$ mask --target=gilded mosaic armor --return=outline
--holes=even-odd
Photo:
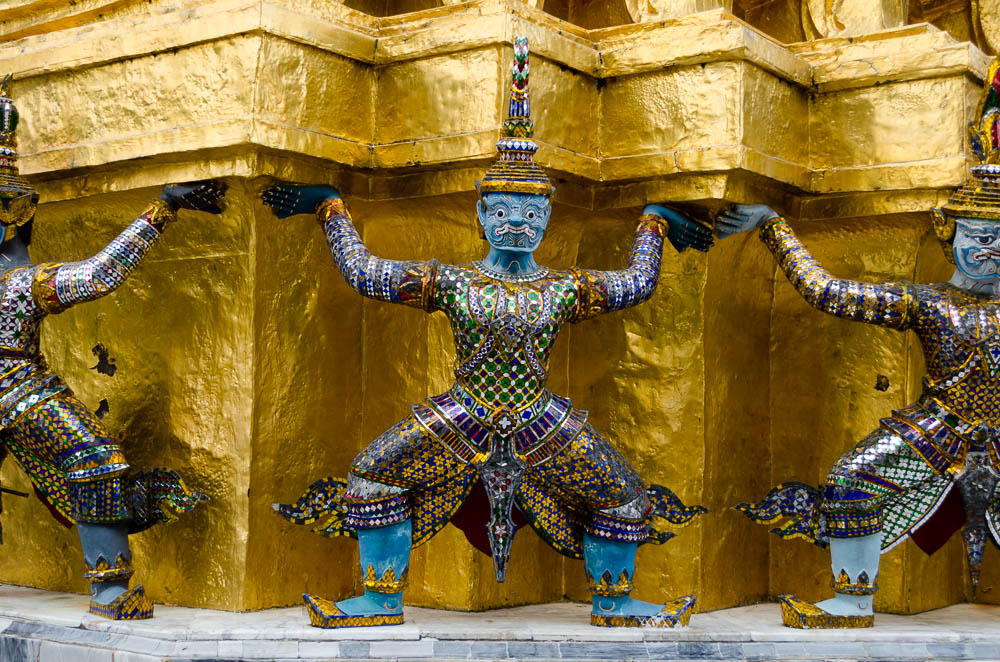
[[[1000,464],[1000,302],[947,284],[869,283],[837,279],[826,272],[804,247],[785,222],[779,219],[762,228],[762,239],[775,256],[789,280],[811,305],[835,316],[917,333],[929,371],[919,400],[881,420],[881,425],[834,465],[824,486],[820,507],[825,535],[842,538],[864,536],[882,530],[882,549],[894,547],[931,516],[955,483],[951,478],[964,469],[968,454],[981,453],[996,471]],[[987,522],[997,536],[1000,513],[995,503],[988,511]]]
[[[60,312],[73,305],[104,296],[119,287],[160,236],[160,228],[175,214],[163,201],[157,201],[97,255],[81,262],[64,264],[54,263],[13,267],[0,275],[0,426],[3,443],[30,476],[35,486],[57,512],[71,521],[112,523],[125,521],[133,517],[121,478],[129,467],[118,443],[110,436],[100,421],[77,399],[59,377],[51,373],[39,348],[40,324],[47,314]]]
[[[780,217],[762,226],[761,236],[791,283],[812,306],[838,317],[917,333],[928,369],[918,401],[880,420],[881,425],[835,463],[820,489],[798,482],[780,484],[756,504],[745,503],[736,506],[756,522],[769,523],[786,516],[792,519],[772,531],[785,538],[799,537],[824,546],[845,541],[858,541],[856,547],[843,547],[833,562],[835,599],[818,606],[791,596],[781,596],[784,623],[796,627],[871,627],[871,607],[851,615],[827,612],[851,596],[871,596],[877,589],[878,553],[890,550],[910,536],[929,554],[938,548],[960,527],[969,559],[969,572],[975,592],[987,536],[1000,546],[1000,502],[995,493],[1000,472],[1000,303],[992,293],[979,294],[952,284],[868,283],[834,278],[820,266]]]
[[[481,263],[457,266],[428,262],[400,262],[370,256],[339,200],[323,206],[319,213],[334,258],[351,287],[367,297],[442,312],[449,317],[456,347],[455,382],[450,390],[413,406],[410,414],[361,452],[353,463],[347,496],[352,527],[381,526],[413,515],[413,543],[423,542],[445,525],[464,500],[476,479],[476,468],[488,459],[495,422],[504,411],[510,415],[514,455],[525,467],[516,501],[538,532],[558,550],[580,557],[582,529],[610,539],[645,541],[651,507],[643,482],[618,452],[586,422],[587,413],[546,388],[549,354],[562,326],[646,301],[656,288],[663,242],[662,220],[652,216],[643,219],[637,231],[628,268],[621,271],[547,270],[519,279],[493,272]],[[620,514],[601,512],[628,504],[633,508]],[[399,496],[403,490],[412,492],[410,500]]]
[[[716,220],[721,237],[760,226],[762,238],[793,285],[812,306],[842,318],[914,332],[920,341],[927,370],[919,400],[880,420],[880,426],[834,464],[824,484],[818,488],[799,482],[780,483],[757,503],[739,503],[736,508],[758,523],[790,519],[771,531],[785,538],[803,538],[830,549],[833,597],[814,604],[790,595],[779,596],[784,624],[795,628],[852,628],[873,626],[880,554],[909,537],[930,555],[960,529],[967,553],[972,592],[976,593],[986,539],[1000,547],[1000,396],[997,386],[1000,373],[1000,104],[1000,59],[989,68],[975,118],[969,125],[970,151],[978,162],[970,167],[970,179],[939,209],[930,210],[933,230],[955,269],[948,283],[917,285],[905,282],[874,284],[833,278],[818,264],[774,210],[762,204],[738,204],[720,212]]]
[[[482,260],[466,265],[443,265],[435,261],[394,261],[373,257],[362,242],[336,188],[282,184],[263,191],[262,198],[280,218],[317,211],[335,261],[349,284],[364,296],[448,315],[456,345],[455,382],[449,390],[412,406],[408,414],[355,457],[348,480],[330,478],[316,482],[295,505],[275,504],[282,517],[328,536],[349,535],[358,538],[364,595],[336,602],[304,594],[312,625],[331,628],[402,624],[402,601],[411,547],[426,541],[451,520],[464,532],[471,543],[492,557],[497,581],[504,581],[514,533],[527,522],[558,552],[583,559],[593,603],[591,623],[600,626],[671,627],[688,623],[696,597],[689,595],[663,603],[648,603],[630,597],[637,546],[644,542],[664,542],[674,534],[653,527],[654,519],[681,526],[706,509],[686,506],[664,486],[647,486],[609,442],[587,424],[587,414],[547,388],[550,353],[562,326],[643,302],[656,290],[664,237],[679,251],[690,246],[707,251],[712,232],[673,209],[648,204],[638,227],[628,267],[622,271],[551,270],[536,264],[533,255],[544,235],[550,217],[553,186],[536,162],[528,89],[528,42],[516,37],[508,115],[497,143],[498,158],[478,183],[477,217],[490,250]]]

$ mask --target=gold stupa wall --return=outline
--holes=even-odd
[[[314,221],[302,216],[278,222],[256,198],[273,178],[335,184],[345,194],[369,247],[384,257],[468,261],[485,252],[474,220],[474,183],[491,161],[505,102],[514,34],[529,36],[532,52],[532,98],[541,162],[558,188],[540,261],[558,267],[620,268],[625,262],[636,218],[646,201],[684,202],[706,216],[728,202],[766,201],[785,213],[820,260],[839,276],[867,279],[941,280],[950,274],[926,214],[966,178],[966,131],[1000,27],[1000,3],[921,0],[721,0],[469,0],[173,0],[0,0],[0,71],[15,73],[23,170],[42,194],[32,249],[35,259],[74,260],[93,254],[139,213],[161,183],[219,176],[229,184],[228,211],[220,217],[185,213],[125,286],[112,296],[47,320],[42,344],[50,363],[92,408],[107,400],[106,424],[121,437],[133,465],[172,465],[213,499],[179,522],[132,538],[141,580],[155,601],[238,610],[293,604],[305,590],[337,599],[358,589],[353,541],[323,539],[276,517],[270,504],[294,500],[315,478],[345,474],[354,454],[420,399],[450,383],[452,343],[445,318],[362,299],[343,284]],[[827,554],[800,542],[781,542],[727,507],[760,496],[779,480],[821,481],[834,459],[920,390],[921,356],[915,337],[839,320],[809,308],[785,281],[755,235],[721,241],[708,255],[667,251],[659,291],[649,304],[567,329],[552,361],[552,386],[584,407],[645,477],[713,510],[667,545],[640,549],[637,598],[698,592],[700,610],[752,603],[786,591],[813,600],[828,590]],[[586,596],[582,564],[558,556],[528,530],[516,537],[507,583],[495,584],[491,563],[451,527],[414,553],[408,602],[469,610]],[[85,591],[77,536],[51,520],[40,501],[5,498],[0,581]],[[931,559],[909,542],[883,558],[879,609],[907,613],[965,600],[963,554],[957,538]],[[997,601],[1000,558],[988,550],[979,600]],[[15,490],[31,486],[10,459],[0,479]],[[95,371],[99,343],[115,362],[114,376]],[[880,374],[890,380],[887,392],[873,388]]]

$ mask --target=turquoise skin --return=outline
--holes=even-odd
[[[342,197],[338,190],[330,186],[322,185],[305,186],[287,185],[279,185],[266,190],[261,194],[262,201],[273,209],[277,218],[284,219],[297,214],[313,214],[321,203],[329,199]]]
[[[988,284],[991,291],[996,292],[996,283],[1000,276],[1000,222],[994,220],[967,218],[956,219],[955,234],[953,241],[953,255],[955,259],[956,269],[970,285],[967,289],[975,291],[982,289],[984,284]]]
[[[485,237],[491,248],[482,263],[497,272],[515,275],[531,274],[540,268],[533,258],[533,253],[541,242],[549,220],[551,209],[548,195],[492,192],[485,194],[477,204],[477,215]]]

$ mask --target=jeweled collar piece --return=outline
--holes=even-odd
[[[531,282],[543,279],[549,275],[550,271],[548,267],[542,267],[528,274],[511,274],[493,269],[486,265],[484,261],[479,260],[472,263],[474,268],[486,277],[507,282]]]

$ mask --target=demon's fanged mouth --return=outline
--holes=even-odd
[[[969,254],[970,260],[979,263],[983,263],[987,261],[1000,259],[1000,252],[990,248],[986,248],[974,251]]]
[[[520,225],[514,226],[509,223],[506,223],[493,230],[493,234],[498,238],[509,234],[512,235],[525,235],[533,241],[537,236],[537,231],[527,225]]]

